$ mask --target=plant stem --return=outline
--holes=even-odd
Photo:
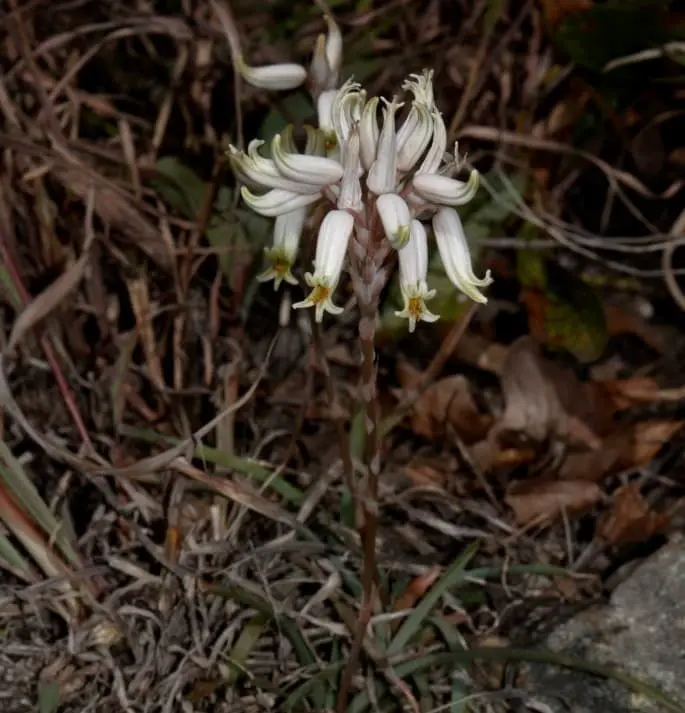
[[[345,415],[336,395],[335,386],[328,361],[324,351],[320,326],[312,317],[312,331],[314,355],[324,376],[325,386],[328,403],[335,426],[340,450],[340,456],[343,466],[343,474],[353,502],[357,509],[358,495],[354,474],[354,469],[350,451],[349,438],[345,426]]]
[[[375,338],[378,301],[376,297],[365,303],[360,302],[359,336],[362,354],[362,367],[360,392],[365,414],[366,445],[365,456],[367,467],[358,502],[358,527],[362,542],[363,558],[361,579],[362,591],[362,604],[355,634],[347,665],[342,673],[336,709],[338,713],[345,713],[352,678],[357,667],[363,641],[373,610],[375,598],[376,550],[376,538],[378,526],[378,487],[381,465],[380,411],[377,396],[377,370],[375,358]]]

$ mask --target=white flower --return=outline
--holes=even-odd
[[[328,28],[328,33],[325,44],[325,55],[329,68],[335,79],[337,81],[342,61],[343,41],[342,34],[337,24],[332,17],[326,14],[325,18]]]
[[[471,258],[461,219],[455,209],[449,207],[439,209],[433,218],[432,224],[438,248],[447,276],[453,284],[475,302],[486,303],[487,299],[478,288],[486,287],[492,283],[489,269],[481,280],[474,275]]]
[[[471,201],[478,191],[479,183],[479,173],[474,168],[471,172],[467,182],[462,181],[438,174],[422,173],[413,177],[413,187],[415,192],[424,199],[432,203],[453,206],[463,205]]]
[[[281,144],[281,134],[273,136],[271,151],[275,167],[282,176],[293,181],[300,181],[306,184],[317,185],[322,188],[326,186],[337,182],[342,178],[343,168],[339,162],[329,158],[285,151]]]
[[[406,245],[398,251],[400,276],[400,283],[404,304],[403,310],[395,312],[396,316],[408,319],[410,332],[414,332],[417,321],[435,322],[440,318],[428,310],[425,302],[435,296],[436,291],[428,289],[426,280],[428,265],[428,252],[426,231],[422,223],[414,219],[411,223],[410,237]]]
[[[265,194],[260,196],[254,194],[244,185],[241,189],[241,196],[251,209],[257,213],[266,217],[275,217],[281,214],[291,212],[299,208],[303,208],[317,201],[321,197],[320,193],[299,194],[286,190],[276,188],[269,191]]]
[[[252,67],[246,64],[242,56],[237,58],[237,69],[246,82],[257,88],[270,91],[289,90],[299,87],[306,81],[307,71],[303,66],[293,63],[285,63],[256,67]]]
[[[397,180],[397,160],[395,118],[396,111],[403,105],[394,99],[390,102],[385,101],[383,127],[377,144],[376,158],[368,172],[367,181],[367,186],[370,191],[377,194],[388,193],[394,191]]]
[[[395,193],[387,193],[379,196],[376,202],[376,207],[384,229],[385,234],[392,247],[399,250],[409,241],[410,232],[411,218],[409,208],[407,204],[402,197]]]
[[[433,114],[436,110],[434,102],[432,82],[433,71],[426,70],[420,75],[413,74],[403,83],[403,89],[411,91],[414,96],[411,110],[397,133],[398,171],[405,172],[412,170],[426,150],[432,138],[434,125]]]
[[[282,214],[277,217],[274,224],[274,232],[273,247],[265,249],[265,255],[270,266],[256,278],[262,283],[274,279],[274,290],[278,289],[283,280],[291,284],[297,284],[297,280],[293,276],[291,270],[296,258],[307,212],[306,206],[291,212]]]
[[[332,300],[332,296],[338,284],[343,267],[348,245],[354,226],[354,220],[351,214],[343,210],[332,210],[326,215],[321,224],[319,231],[314,262],[314,273],[305,273],[305,280],[312,290],[306,299],[293,305],[294,308],[315,307],[315,320],[320,323],[326,310],[335,316],[343,311],[341,307],[335,305]]]

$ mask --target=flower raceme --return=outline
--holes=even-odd
[[[260,281],[273,280],[277,290],[283,280],[295,285],[292,269],[309,215],[316,203],[329,207],[318,229],[313,272],[304,275],[311,292],[295,308],[314,307],[316,321],[321,321],[325,312],[338,315],[343,309],[332,300],[347,259],[357,259],[380,240],[397,254],[400,284],[404,305],[397,315],[407,319],[409,330],[413,332],[418,321],[432,322],[438,319],[425,305],[436,293],[428,285],[428,235],[424,223],[430,221],[439,253],[449,279],[455,287],[476,302],[487,302],[482,290],[492,282],[489,270],[483,278],[475,276],[464,230],[456,208],[469,202],[478,193],[479,173],[472,169],[466,182],[452,177],[462,164],[456,144],[453,155],[447,154],[447,134],[444,121],[434,101],[432,70],[410,75],[401,87],[412,100],[399,127],[397,119],[406,102],[368,96],[359,84],[349,79],[337,89],[343,40],[335,22],[327,17],[328,35],[319,37],[309,74],[309,84],[317,109],[318,128],[305,126],[306,141],[300,150],[291,126],[271,139],[269,158],[261,153],[263,141],[251,140],[245,153],[231,146],[228,155],[242,187],[241,196],[250,208],[261,215],[275,218],[273,246],[265,251],[268,267],[259,277]],[[241,59],[238,69],[247,82],[269,90],[290,89],[303,83],[308,75],[304,68],[289,64],[249,68]]]

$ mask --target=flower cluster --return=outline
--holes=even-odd
[[[256,213],[275,218],[273,246],[265,251],[269,267],[259,278],[274,281],[276,290],[283,280],[295,284],[292,268],[297,255],[306,220],[314,205],[325,202],[329,208],[319,227],[313,269],[304,276],[311,293],[293,307],[313,307],[318,322],[326,311],[336,315],[343,310],[332,301],[353,239],[362,246],[379,234],[397,254],[404,306],[397,314],[407,320],[411,332],[420,320],[431,322],[438,319],[425,305],[436,293],[427,285],[428,257],[428,236],[425,224],[429,220],[446,273],[453,284],[475,302],[487,302],[481,290],[491,283],[489,271],[482,279],[475,276],[462,223],[456,208],[470,201],[478,191],[479,173],[473,169],[465,182],[454,177],[464,167],[455,144],[453,155],[448,154],[446,125],[434,101],[432,70],[408,76],[401,89],[412,98],[401,122],[397,118],[404,104],[396,97],[389,99],[368,96],[359,84],[350,79],[338,88],[342,46],[341,33],[332,19],[328,18],[328,34],[319,38],[309,72],[296,63],[250,68],[241,59],[239,70],[248,83],[270,90],[291,89],[308,80],[317,108],[318,128],[306,126],[306,145],[299,151],[291,127],[271,139],[269,159],[259,151],[264,141],[250,141],[246,153],[230,146],[229,155],[236,174],[243,183],[242,198]]]

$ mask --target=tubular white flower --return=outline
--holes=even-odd
[[[339,162],[325,157],[291,153],[284,150],[281,145],[281,136],[278,134],[273,137],[271,149],[274,163],[279,172],[288,179],[324,187],[340,180],[343,174],[343,169]]]
[[[380,131],[377,118],[377,109],[379,101],[377,97],[372,97],[365,105],[361,115],[360,128],[360,136],[361,156],[362,164],[365,170],[369,170],[376,158],[376,154]]]
[[[265,189],[279,189],[301,194],[317,194],[322,188],[318,185],[309,184],[302,181],[293,181],[282,176],[271,159],[265,159],[258,154],[257,149],[264,142],[253,139],[248,146],[248,155],[240,151],[233,146],[229,146],[228,151],[229,159],[234,170],[240,180],[245,183]]]
[[[314,273],[305,273],[305,280],[312,290],[306,299],[293,305],[294,308],[315,307],[315,321],[321,322],[326,311],[336,315],[343,311],[341,307],[335,305],[332,300],[332,296],[338,284],[343,267],[348,245],[354,226],[354,220],[351,214],[343,210],[332,210],[325,217],[321,224],[318,236],[314,264]]]
[[[265,249],[265,256],[270,266],[256,278],[262,283],[274,279],[274,291],[279,288],[283,280],[291,284],[297,284],[297,280],[293,276],[291,270],[296,258],[307,212],[307,208],[303,207],[288,213],[280,215],[275,219],[273,246]]]
[[[272,91],[282,91],[289,90],[299,87],[306,81],[307,71],[303,66],[293,63],[286,63],[254,67],[247,65],[241,55],[237,60],[237,69],[246,82],[257,88]]]
[[[467,182],[462,181],[441,175],[428,173],[416,175],[413,179],[413,188],[421,197],[430,202],[450,206],[459,206],[470,202],[476,195],[479,185],[479,173],[474,168],[471,172]]]
[[[395,193],[387,193],[379,196],[376,202],[376,207],[384,229],[385,235],[393,248],[400,250],[405,246],[410,236],[411,218],[409,208],[404,199]]]
[[[439,209],[433,218],[432,224],[438,248],[447,276],[455,286],[475,302],[486,303],[487,299],[478,288],[486,287],[493,282],[489,270],[482,279],[476,277],[473,271],[472,263],[468,245],[461,220],[456,210],[448,207]]]
[[[310,74],[315,93],[332,89],[337,86],[342,59],[343,38],[339,28],[332,17],[326,15],[325,19],[328,27],[328,33],[319,35],[316,42],[315,49],[310,68]]]
[[[408,319],[410,332],[414,332],[417,321],[435,322],[440,318],[428,310],[425,303],[436,295],[436,291],[427,287],[428,252],[426,231],[422,223],[417,220],[412,220],[409,239],[406,245],[398,252],[400,277],[400,283],[404,304],[402,310],[395,312],[396,316]]]
[[[328,28],[328,32],[325,43],[325,55],[328,66],[331,73],[333,82],[337,82],[342,61],[343,41],[342,33],[334,19],[330,16],[326,14],[325,18]]]
[[[344,148],[342,157],[344,172],[340,187],[340,191],[337,198],[337,208],[357,212],[361,212],[364,208],[360,178],[360,136],[358,130],[353,130],[348,139]]]
[[[398,171],[407,172],[413,169],[430,144],[434,129],[434,121],[433,114],[438,111],[435,106],[432,81],[433,70],[424,70],[421,75],[413,74],[403,83],[402,88],[406,91],[410,91],[414,97],[411,110],[397,133]]]
[[[377,194],[392,192],[395,188],[397,177],[397,159],[395,117],[396,111],[403,105],[394,98],[391,102],[385,102],[383,127],[380,133],[375,161],[369,170],[367,178],[367,186],[370,191]]]
[[[244,186],[241,189],[241,195],[243,199],[251,209],[257,213],[266,217],[275,217],[282,214],[291,212],[297,209],[308,206],[317,201],[321,196],[321,192],[306,194],[300,194],[277,188],[273,189],[262,195],[256,195],[250,191],[248,187]]]

